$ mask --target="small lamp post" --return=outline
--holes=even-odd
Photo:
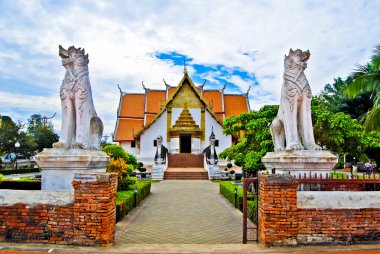
[[[137,207],[137,196],[138,190],[136,186],[134,189],[134,207]]]
[[[17,151],[20,146],[20,143],[17,141],[16,140],[15,147],[15,152],[16,156],[15,159],[15,168],[17,171]]]

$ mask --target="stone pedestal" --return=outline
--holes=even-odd
[[[109,162],[109,156],[104,152],[95,150],[75,149],[54,149],[56,148],[49,149],[45,148],[42,152],[36,155],[36,161],[42,171],[42,177],[41,190],[67,190],[73,192],[72,182],[74,178],[74,173],[93,173],[106,172],[106,168]]]
[[[160,181],[164,179],[164,173],[166,166],[165,164],[162,164],[158,165],[154,165],[152,169],[151,175],[151,179],[153,180],[157,180]]]
[[[331,171],[338,162],[338,158],[329,151],[325,150],[300,150],[296,151],[290,151],[272,152],[268,152],[262,159],[263,163],[270,173],[274,167],[276,174],[290,174],[295,176],[304,175],[305,173],[309,176],[310,172],[314,176],[316,172],[318,175],[318,178],[321,173],[324,177],[327,173],[331,174]]]
[[[209,178],[209,180],[220,180],[221,178],[221,173],[219,167],[220,166],[214,165],[207,165],[208,172]]]

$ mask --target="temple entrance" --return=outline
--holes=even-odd
[[[180,153],[191,153],[191,135],[180,135]]]

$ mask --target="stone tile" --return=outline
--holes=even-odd
[[[232,244],[241,243],[242,239],[242,216],[240,212],[232,207],[219,193],[219,185],[209,181],[193,180],[182,181],[178,180],[171,180],[152,185],[152,193],[142,205],[117,224],[116,241],[117,244],[127,243],[134,244],[210,244],[214,243],[225,244]]]

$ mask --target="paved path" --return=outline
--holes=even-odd
[[[242,239],[242,216],[240,212],[232,207],[219,193],[219,185],[209,181],[195,180],[171,180],[169,181],[163,181],[157,184],[152,184],[152,192],[144,204],[130,214],[117,224],[116,235],[116,243],[171,244],[189,244],[222,243],[224,244],[241,243]]]

